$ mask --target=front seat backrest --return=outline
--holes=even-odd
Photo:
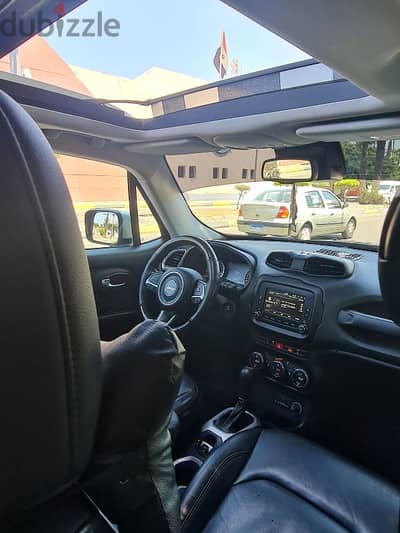
[[[4,93],[0,92],[0,145],[1,183],[0,202],[1,298],[0,412],[1,428],[0,451],[0,530],[4,531],[7,524],[21,523],[33,508],[72,488],[88,463],[92,449],[101,391],[101,366],[98,327],[90,276],[79,230],[65,182],[52,150],[39,128],[23,109]]]

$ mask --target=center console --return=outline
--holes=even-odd
[[[320,288],[300,280],[293,280],[286,278],[261,276],[257,284],[252,312],[252,341],[254,349],[240,375],[238,400],[235,405],[222,411],[205,423],[184,457],[176,462],[177,481],[183,491],[189,477],[192,476],[215,449],[236,433],[257,427],[281,427],[287,429],[294,429],[301,426],[308,412],[309,396],[313,384],[312,355],[312,340],[316,329],[321,321],[323,308],[323,296]]]
[[[256,288],[256,294],[252,317],[253,317],[253,323],[263,328],[299,339],[307,339],[312,335],[316,326],[320,322],[322,307],[321,289],[311,285],[294,286],[291,284],[269,280],[265,278],[261,278]]]
[[[254,390],[255,402],[259,407],[262,420],[267,419],[278,425],[284,425],[295,427],[301,426],[306,416],[309,403],[308,398],[313,386],[313,339],[316,329],[321,322],[323,310],[323,295],[320,288],[300,280],[294,280],[282,277],[274,277],[272,281],[270,277],[262,276],[257,283],[252,313],[252,339],[254,352],[251,357],[250,365],[258,369],[262,379]]]
[[[241,371],[239,381],[239,392],[236,404],[232,407],[227,408],[218,413],[204,424],[196,438],[187,451],[187,455],[174,462],[177,482],[181,496],[197,471],[210,454],[218,447],[235,434],[247,430],[260,426],[260,421],[253,413],[246,409],[250,391],[253,386],[258,374],[258,369],[250,364],[251,360],[251,356],[248,363]]]

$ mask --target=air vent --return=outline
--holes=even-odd
[[[355,261],[361,260],[360,259],[364,256],[358,253],[353,253],[345,251],[338,250],[325,248],[322,248],[317,250],[316,249],[315,253],[338,257]]]
[[[245,275],[244,280],[244,284],[246,287],[249,283],[251,278],[251,272],[252,271],[248,270]]]
[[[162,267],[165,268],[174,268],[178,266],[183,257],[185,253],[185,249],[179,249],[171,252],[166,256],[162,262]]]
[[[280,252],[271,252],[268,257],[266,261],[267,265],[269,265],[275,268],[284,269],[289,269],[292,265],[293,259],[291,254],[284,252]]]
[[[302,271],[310,275],[320,276],[335,277],[343,277],[347,275],[346,267],[342,262],[334,260],[329,258],[317,257],[310,257],[305,260]]]

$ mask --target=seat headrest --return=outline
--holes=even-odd
[[[88,463],[92,449],[101,391],[101,368],[98,326],[90,276],[79,229],[65,182],[51,147],[38,127],[26,112],[6,94],[0,91],[0,255],[0,302],[1,307],[0,404],[1,435],[0,444],[0,518],[19,512],[43,501],[77,479]]]

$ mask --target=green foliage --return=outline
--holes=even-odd
[[[244,183],[240,183],[235,185],[235,189],[242,193],[246,192],[250,190],[250,185]]]
[[[337,181],[333,183],[333,192],[339,197],[343,200],[345,199],[346,192],[351,190],[358,189],[360,186],[360,181],[357,179],[348,178],[344,178],[344,179]]]
[[[239,206],[240,202],[245,194],[249,191],[251,187],[247,184],[243,183],[240,183],[235,185],[235,188],[238,192],[239,190],[239,196],[237,202],[237,209]]]
[[[360,172],[362,165],[362,159],[363,145],[365,149],[365,179],[376,179],[375,169],[376,157],[376,142],[343,142],[342,146],[346,162],[346,175],[351,178],[358,179],[362,177]],[[400,149],[393,147],[389,151],[389,140],[385,147],[385,156],[383,161],[382,176],[382,180],[400,180]]]
[[[382,195],[378,193],[377,189],[373,189],[370,191],[366,190],[362,191],[360,195],[359,202],[361,204],[366,204],[381,205],[384,203],[384,199]]]

